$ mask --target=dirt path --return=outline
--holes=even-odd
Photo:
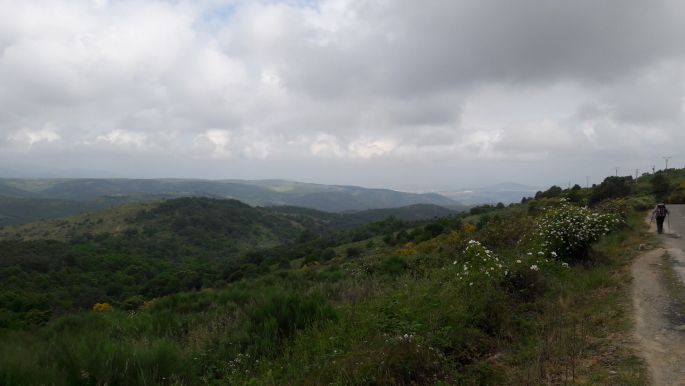
[[[685,325],[682,318],[677,316],[673,309],[671,299],[664,284],[664,272],[662,264],[671,264],[681,280],[685,282],[685,241],[678,236],[679,227],[685,227],[685,207],[671,208],[673,233],[662,236],[664,247],[646,252],[639,257],[632,266],[633,279],[633,299],[636,322],[636,334],[643,355],[649,366],[654,386],[685,386]],[[663,258],[667,252],[669,259]]]

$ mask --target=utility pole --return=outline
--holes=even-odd
[[[615,167],[615,176],[618,176],[618,171],[619,167]]]
[[[663,157],[665,161],[665,169],[667,172],[668,168],[668,161],[673,157],[671,156],[666,156],[664,157]]]
[[[652,169],[653,175],[655,172],[655,164],[654,166],[653,164]]]

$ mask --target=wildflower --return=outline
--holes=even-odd
[[[530,269],[534,271],[539,271],[539,269],[538,265],[534,264],[530,266]]]
[[[517,263],[519,264],[523,262],[519,259],[517,259],[516,262]]]
[[[562,267],[567,268],[569,268],[569,264],[565,262],[562,262]]]

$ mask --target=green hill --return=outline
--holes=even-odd
[[[639,249],[654,242],[644,232],[644,215],[657,199],[676,200],[685,185],[685,170],[673,170],[639,178],[611,177],[591,188],[550,188],[513,206],[482,205],[462,214],[412,221],[399,219],[442,214],[442,209],[422,206],[392,211],[394,217],[354,226],[355,222],[385,217],[389,211],[339,214],[292,207],[254,208],[232,200],[182,199],[120,207],[121,213],[102,212],[101,229],[95,213],[66,220],[74,230],[59,241],[32,239],[0,241],[0,379],[6,384],[336,384],[355,385],[380,384],[511,385],[573,383],[647,385],[647,373],[631,346],[630,261]]]
[[[138,202],[156,200],[163,198],[194,197],[226,198],[235,199],[255,206],[296,206],[331,212],[361,211],[371,209],[394,208],[420,204],[436,205],[458,209],[463,208],[458,202],[436,194],[416,194],[383,189],[370,189],[358,187],[313,184],[279,180],[247,181],[232,180],[225,181],[163,179],[46,179],[40,180],[0,179],[0,226],[15,225],[42,219],[63,217],[109,207],[128,202]]]

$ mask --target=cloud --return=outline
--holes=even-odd
[[[94,143],[106,143],[104,144],[120,147],[127,147],[137,149],[141,149],[146,147],[147,136],[145,133],[129,131],[127,130],[117,129],[101,135],[97,136]]]
[[[679,142],[685,140],[683,102],[685,95],[685,25],[680,20],[685,4],[675,0],[638,1],[581,0],[570,2],[482,0],[387,1],[321,0],[316,2],[223,0],[187,1],[0,1],[0,145],[16,161],[26,157],[48,163],[72,162],[91,163],[98,157],[123,156],[147,161],[152,175],[171,160],[193,166],[174,168],[187,174],[216,170],[211,176],[230,177],[228,165],[245,165],[255,177],[275,177],[285,169],[292,178],[309,179],[330,175],[330,162],[338,162],[352,181],[380,181],[371,173],[380,173],[389,181],[402,181],[408,164],[423,167],[427,179],[436,163],[454,165],[453,179],[505,176],[503,164],[523,162],[532,171],[542,163],[566,163],[573,174],[586,175],[585,165],[572,166],[567,159],[582,156],[596,163],[616,163],[636,153],[642,162],[665,153],[680,155]],[[455,171],[475,163],[484,170],[471,176]]]
[[[24,128],[13,132],[8,135],[7,139],[10,144],[22,148],[31,148],[35,145],[43,143],[49,143],[57,141],[61,139],[61,136],[52,128],[48,124],[44,128],[37,130],[33,130]]]

